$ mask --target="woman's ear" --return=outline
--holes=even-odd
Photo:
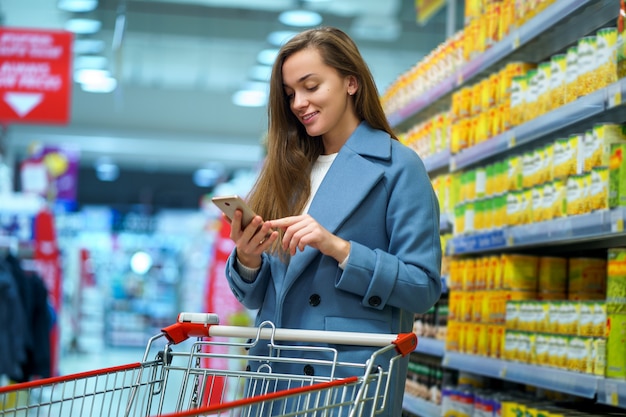
[[[347,91],[349,95],[353,95],[357,92],[358,88],[358,81],[356,77],[351,75],[347,77]]]

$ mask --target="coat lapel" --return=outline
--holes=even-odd
[[[367,124],[362,123],[356,130],[340,151],[321,184],[309,209],[309,214],[331,233],[335,233],[352,212],[357,209],[361,202],[384,175],[383,168],[362,156],[369,156],[381,159],[390,159],[390,153],[389,136],[384,132],[371,129]],[[283,294],[287,293],[289,288],[319,253],[319,251],[307,246],[303,252],[298,252],[290,260],[284,283],[285,287]],[[332,206],[328,205],[329,200],[333,202]]]

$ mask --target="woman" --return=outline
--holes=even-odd
[[[339,331],[398,333],[412,331],[414,314],[426,311],[438,300],[441,290],[440,274],[441,252],[439,233],[439,207],[425,168],[416,153],[398,142],[386,119],[373,78],[356,45],[345,33],[335,28],[326,27],[308,30],[296,35],[281,48],[273,68],[270,84],[266,161],[247,200],[258,216],[242,230],[240,211],[233,217],[230,236],[236,245],[226,266],[226,275],[234,294],[246,308],[258,310],[256,322],[271,321],[278,327]],[[408,360],[404,358],[387,410],[389,416],[399,416]],[[337,346],[340,360],[364,363],[375,348]],[[326,372],[313,366],[294,365],[291,369],[278,369],[290,373],[319,375]],[[250,354],[267,354],[267,347],[258,346],[251,349]]]

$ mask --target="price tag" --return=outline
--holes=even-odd
[[[457,75],[457,86],[461,86],[462,85],[464,81],[462,72],[460,70]]]
[[[513,34],[512,49],[515,50],[519,48],[521,43],[519,33],[518,31],[515,31]]]
[[[504,366],[501,370],[500,368],[499,374],[500,378],[506,378],[507,370],[506,366],[505,368]]]
[[[511,134],[508,139],[508,147],[511,148],[515,146],[516,144],[516,139],[514,135],[512,134]]]
[[[614,406],[618,406],[619,404],[619,398],[617,390],[617,384],[613,382],[610,382],[606,381],[605,384],[605,403]]]
[[[456,159],[453,155],[453,157],[451,157],[449,162],[450,170],[455,172],[457,164],[456,163]]]
[[[611,230],[613,233],[622,232],[624,231],[624,220],[621,215],[621,211],[619,210],[613,210],[615,211],[611,211]]]
[[[618,83],[616,84],[612,84],[612,85],[608,87],[608,107],[611,108],[618,106],[622,104],[621,89],[621,85],[622,84]]]
[[[507,244],[507,246],[513,246],[514,244],[514,239],[512,235],[508,235],[510,236],[507,236],[506,240]]]

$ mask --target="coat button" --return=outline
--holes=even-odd
[[[316,294],[312,294],[309,298],[309,304],[314,307],[318,306],[320,304],[321,300],[321,299],[320,295]]]
[[[373,307],[379,307],[382,301],[380,297],[378,296],[371,296],[368,301],[369,305]]]
[[[313,366],[307,364],[307,365],[304,366],[304,374],[308,376],[314,376],[314,370]]]

